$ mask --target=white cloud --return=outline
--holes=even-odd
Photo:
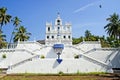
[[[79,13],[77,12],[83,11],[90,7],[95,5],[95,4],[99,2],[99,1],[91,3],[90,3],[82,7],[80,7],[80,8],[75,10],[74,13]]]

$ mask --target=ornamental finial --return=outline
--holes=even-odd
[[[60,13],[59,12],[57,13],[58,17],[60,17]]]

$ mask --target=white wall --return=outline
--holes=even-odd
[[[65,73],[77,73],[77,71],[82,72],[97,72],[101,71],[106,72],[107,70],[103,67],[100,66],[103,64],[103,65],[107,65],[110,67],[107,69],[114,68],[120,68],[120,58],[119,49],[111,50],[113,49],[105,49],[101,48],[100,44],[96,43],[85,43],[87,42],[77,45],[78,47],[69,46],[65,46],[64,50],[63,50],[61,55],[61,59],[63,59],[62,63],[60,64],[59,65],[57,61],[56,63],[57,55],[54,50],[52,46],[43,46],[37,43],[32,42],[30,43],[28,42],[24,44],[22,43],[18,45],[15,51],[11,52],[6,52],[4,51],[0,52],[0,67],[4,67],[4,68],[8,67],[11,63],[11,61],[13,65],[14,64],[22,61],[32,57],[33,56],[37,54],[40,55],[44,55],[45,57],[45,59],[38,59],[38,58],[34,60],[30,61],[26,61],[25,63],[19,65],[11,70],[8,70],[8,73],[26,73],[24,72],[33,73],[57,73],[60,71],[64,72]],[[74,55],[76,54],[77,56],[78,54],[83,55],[79,58],[81,59],[74,59]],[[83,50],[85,50],[85,52],[90,49],[97,49],[94,51],[90,51],[90,52],[85,54]],[[4,52],[7,56],[7,57],[4,61],[2,58],[2,54],[4,54]],[[110,61],[105,63],[106,59],[108,61]],[[33,53],[34,53],[34,55],[30,54]],[[98,64],[95,63],[99,62],[98,63]],[[86,59],[85,57],[86,55]],[[99,65],[100,63],[101,65]],[[79,49],[80,48],[82,49]]]
[[[5,53],[6,52],[0,54],[6,54],[6,58],[1,60],[0,63],[0,68],[8,68],[8,66],[12,65],[26,59],[32,57],[33,55],[23,50],[16,50],[15,52],[11,52],[7,53],[9,52]]]
[[[99,41],[84,41],[86,42],[82,42],[76,45],[74,45],[75,47],[79,49],[79,48],[85,52],[86,52],[94,48],[101,48],[101,45]]]
[[[85,53],[85,54],[98,60],[103,62],[108,63],[108,61],[113,59],[115,56],[116,55],[118,55],[116,54],[120,52],[116,49],[111,49],[101,48],[103,49],[99,48],[98,49],[94,49],[87,53]]]
[[[57,59],[38,59],[34,60],[24,63],[23,64],[16,67],[10,70],[8,70],[7,74],[8,72],[8,74],[11,73],[57,73],[61,71],[64,73],[77,73],[78,71],[81,72],[101,72],[106,71],[106,69],[98,65],[88,61],[81,58],[79,59],[63,59],[63,60],[60,64],[55,60]]]
[[[62,52],[61,57],[62,58],[74,58],[75,55],[82,54],[83,52],[74,48],[66,46],[65,46]],[[33,52],[40,55],[44,55],[46,59],[47,58],[57,58],[57,55],[55,51],[52,46],[48,46],[50,47],[41,48],[43,49]]]

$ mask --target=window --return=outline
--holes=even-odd
[[[63,38],[66,38],[66,36],[63,36]]]
[[[70,36],[67,37],[70,39]]]
[[[49,39],[49,36],[47,36],[47,39]]]
[[[58,31],[60,28],[61,27],[58,27]]]
[[[48,27],[48,31],[50,31],[50,27]]]
[[[60,25],[60,20],[57,20],[57,24]]]
[[[52,39],[54,39],[54,36],[52,36]]]

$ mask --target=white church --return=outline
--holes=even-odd
[[[52,74],[56,74],[60,72],[67,73],[76,73],[80,72],[80,73],[99,72],[105,72],[112,73],[116,71],[119,71],[120,67],[120,49],[118,48],[103,48],[102,49],[100,40],[98,41],[84,41],[76,45],[73,45],[72,42],[72,25],[69,23],[67,23],[63,24],[60,16],[59,13],[57,17],[55,20],[54,25],[51,23],[46,22],[46,27],[45,44],[40,44],[39,42],[35,41],[20,42],[12,44],[8,50],[8,48],[4,49],[0,49],[0,69],[4,72],[8,74],[21,73],[33,73]]]

